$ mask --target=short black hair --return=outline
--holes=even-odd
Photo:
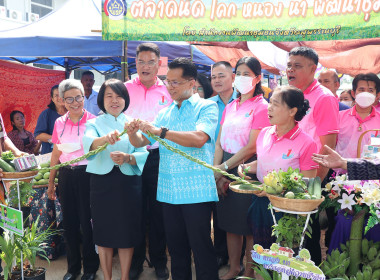
[[[198,73],[197,77],[196,81],[197,80],[202,87],[203,88],[204,96],[205,100],[206,99],[212,96],[213,91],[211,83],[208,77],[205,75],[201,73]]]
[[[158,46],[154,43],[142,43],[138,45],[136,49],[136,58],[138,57],[139,53],[145,51],[149,51],[155,53],[158,58],[160,58],[160,50]]]
[[[275,89],[274,92],[276,92],[280,91],[282,102],[286,104],[290,109],[295,108],[297,108],[297,112],[295,115],[295,121],[301,121],[310,107],[309,105],[309,101],[308,100],[304,98],[304,96],[303,92],[299,89],[293,86],[280,86]]]
[[[195,64],[189,59],[184,57],[177,57],[179,58],[175,58],[172,62],[169,63],[168,68],[172,70],[175,69],[181,68],[183,70],[182,77],[188,79],[192,79],[196,80],[197,78],[197,68]]]
[[[109,87],[119,96],[121,96],[125,101],[125,106],[123,110],[121,111],[123,112],[128,108],[130,101],[130,99],[128,91],[126,87],[123,83],[123,82],[117,79],[109,79],[103,83],[99,91],[97,99],[98,107],[105,113],[107,113],[104,106],[104,97],[106,88]]]
[[[246,56],[239,59],[235,67],[235,73],[236,73],[238,66],[242,65],[243,64],[247,65],[247,66],[254,74],[258,76],[261,75],[261,65],[259,61],[254,57],[250,57]],[[256,96],[260,94],[264,94],[264,92],[261,85],[261,80],[258,84],[257,82],[254,93],[253,97],[254,96]]]
[[[25,116],[23,112],[16,110],[15,110],[11,112],[10,115],[10,119],[11,123],[14,122],[14,117],[17,113],[21,114],[25,119]],[[13,130],[17,130],[17,127],[16,126],[12,124]]]
[[[94,73],[90,71],[86,71],[82,73],[81,77],[88,75],[92,75],[90,76],[94,77]]]
[[[55,104],[52,100],[51,100],[49,104],[46,106],[52,110],[57,111]],[[51,99],[53,99],[54,91],[55,90],[57,89],[58,90],[59,85],[55,85],[51,88],[50,93]]]
[[[318,65],[319,58],[318,55],[314,49],[307,47],[303,46],[299,46],[301,47],[296,47],[292,49],[289,53],[289,56],[302,56],[307,58],[313,61],[315,65]]]
[[[355,93],[358,85],[358,82],[362,80],[365,81],[371,81],[375,83],[376,93],[379,93],[380,91],[380,80],[378,76],[376,74],[372,73],[368,73],[364,74],[360,74],[356,75],[352,82],[352,88]]]
[[[225,61],[220,61],[216,62],[215,64],[213,64],[211,68],[213,69],[214,68],[220,66],[225,66],[225,67],[230,69],[232,70],[233,68],[231,64],[229,62]]]

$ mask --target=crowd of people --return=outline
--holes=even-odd
[[[220,61],[212,65],[210,79],[200,74],[190,59],[178,58],[169,63],[166,78],[163,82],[156,75],[161,64],[159,48],[153,42],[138,45],[136,52],[137,77],[125,83],[115,79],[105,80],[98,93],[93,90],[94,76],[89,70],[83,73],[81,81],[67,79],[51,89],[51,102],[39,117],[34,134],[25,130],[25,115],[19,111],[12,112],[10,120],[14,129],[9,133],[0,130],[0,150],[12,150],[15,155],[38,153],[42,142],[41,153],[51,153],[51,166],[73,160],[108,143],[106,149],[84,160],[60,168],[57,189],[54,180],[57,170],[52,170],[46,196],[52,201],[58,199],[62,208],[64,234],[68,266],[64,280],[76,279],[83,267],[82,280],[94,279],[100,263],[105,280],[112,279],[112,255],[117,248],[121,267],[121,280],[137,279],[142,272],[148,246],[148,258],[159,280],[168,279],[166,247],[171,257],[171,276],[173,280],[190,280],[192,256],[195,264],[196,280],[229,280],[241,275],[254,277],[250,252],[254,243],[259,243],[267,249],[274,240],[272,234],[273,221],[265,194],[251,195],[236,193],[229,189],[229,179],[160,146],[149,134],[155,135],[172,146],[232,174],[243,176],[243,170],[249,167],[249,178],[262,182],[265,175],[272,170],[298,168],[305,177],[319,176],[326,183],[334,169],[348,173],[353,180],[361,173],[379,180],[379,163],[345,159],[356,157],[358,139],[365,130],[380,129],[380,79],[373,73],[359,74],[354,78],[351,89],[343,91],[338,98],[339,78],[335,71],[325,70],[315,79],[319,56],[312,48],[298,47],[290,50],[286,72],[289,85],[275,88],[268,99],[264,98],[260,62],[254,57],[242,57],[233,68],[229,62]],[[318,219],[314,217],[312,237],[305,241],[315,263],[321,263],[320,230]],[[218,270],[229,262],[229,268],[226,274],[220,276]],[[334,229],[334,213],[330,213],[330,231]],[[365,136],[361,148],[371,140]],[[211,233],[211,220],[213,224],[213,239]]]

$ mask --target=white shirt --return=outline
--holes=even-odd
[[[88,99],[85,95],[84,102],[84,109],[85,109],[91,113],[96,116],[99,114],[100,110],[97,103],[98,92],[92,90],[92,92]]]

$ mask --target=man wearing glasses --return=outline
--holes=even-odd
[[[171,258],[171,272],[173,280],[182,279],[192,279],[191,264],[191,253],[193,253],[197,280],[218,280],[218,271],[216,257],[211,238],[211,213],[213,203],[218,200],[215,182],[212,171],[160,146],[160,164],[157,193],[157,200],[163,203],[163,210],[164,224],[168,247]],[[174,102],[168,107],[160,111],[157,117],[153,123],[135,119],[126,125],[130,141],[135,147],[141,147],[156,142],[147,136],[147,130],[158,136],[169,144],[196,158],[212,164],[213,160],[213,153],[210,147],[214,141],[216,127],[218,119],[218,108],[215,102],[200,98],[198,94],[193,94],[193,89],[197,75],[197,68],[188,58],[176,58],[170,63],[165,83]],[[145,135],[138,132],[139,128]]]
[[[157,45],[153,43],[141,43],[136,50],[136,67],[138,75],[134,80],[125,83],[130,96],[130,104],[125,114],[131,117],[151,122],[154,120],[160,110],[168,106],[172,103],[172,99],[162,81],[157,77],[158,69],[161,64],[160,57],[160,51]],[[154,266],[157,278],[160,280],[165,280],[169,278],[168,268],[167,270],[166,242],[162,214],[162,203],[156,200],[159,161],[160,159],[158,145],[148,146],[149,155],[144,168],[142,176],[143,194],[143,232],[146,232],[146,224],[149,220],[149,256],[151,264]],[[142,272],[146,254],[146,249],[145,238],[144,237],[141,245],[135,248],[130,273],[131,280],[137,279]]]

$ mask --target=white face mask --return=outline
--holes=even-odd
[[[353,107],[352,106],[353,101],[347,101],[349,100],[345,101],[340,101],[341,103],[349,107]]]
[[[368,92],[360,92],[362,93],[358,93],[355,98],[355,103],[362,108],[366,108],[370,106],[374,103],[376,98],[375,95]]]
[[[246,94],[256,87],[253,85],[252,84],[254,78],[245,76],[236,76],[235,79],[234,84],[237,89],[242,95]]]

